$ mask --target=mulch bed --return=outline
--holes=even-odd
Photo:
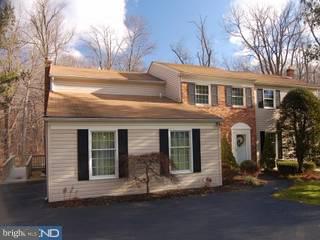
[[[310,171],[308,172],[306,172],[302,174],[298,177],[300,177],[300,179],[308,181],[306,180],[320,180],[320,172]]]
[[[128,202],[139,202],[156,200],[163,199],[170,199],[181,198],[189,196],[205,196],[212,193],[217,192],[222,192],[243,191],[251,189],[256,187],[245,183],[240,180],[238,180],[230,184],[217,187],[207,187],[191,189],[176,190],[164,191],[156,193],[144,194],[131,195],[121,196],[109,196],[93,198],[79,199],[75,199],[63,201],[48,203],[49,207],[54,208],[77,208],[93,206],[107,206],[115,203]]]

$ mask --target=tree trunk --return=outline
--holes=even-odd
[[[31,76],[28,80],[27,86],[26,89],[26,93],[24,101],[23,114],[22,118],[21,131],[22,135],[21,140],[21,145],[20,160],[23,164],[25,160],[24,156],[26,155],[26,143],[27,133],[28,113],[29,94],[30,90],[29,88],[31,81]]]
[[[10,108],[9,106],[5,106],[4,109],[4,131],[5,129],[4,136],[4,160],[7,160],[9,158],[10,154],[9,155],[10,148],[10,144],[9,135],[10,137],[9,120]]]
[[[297,159],[298,163],[298,173],[302,173],[303,167],[303,159],[298,159],[300,158]]]
[[[150,192],[150,188],[149,183],[150,185],[149,171],[148,166],[146,169],[146,192],[148,196]]]

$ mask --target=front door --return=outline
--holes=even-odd
[[[238,163],[240,163],[245,160],[248,160],[247,143],[246,134],[237,134],[236,137],[236,156],[235,156]]]
[[[232,151],[234,156],[236,160],[239,164],[243,161],[246,160],[251,160],[251,129],[247,124],[243,123],[237,123],[231,127],[232,145]]]

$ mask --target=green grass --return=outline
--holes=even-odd
[[[295,184],[287,189],[282,190],[273,194],[274,197],[283,200],[288,200],[297,201],[303,203],[315,205],[320,205],[320,181],[296,181]]]

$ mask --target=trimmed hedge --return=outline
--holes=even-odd
[[[296,174],[298,171],[298,162],[295,160],[281,160],[277,162],[277,167],[279,172],[284,175]],[[309,161],[305,161],[303,164],[303,170],[307,170],[306,171],[310,170],[314,170],[316,167],[314,163]]]
[[[315,169],[316,168],[316,164],[313,162],[309,161],[305,161],[303,164],[303,169],[306,171],[311,170],[311,171]]]
[[[242,162],[241,161],[240,168],[241,172],[248,174],[253,174],[257,172],[258,171],[258,167],[256,162],[251,160],[246,160]]]

